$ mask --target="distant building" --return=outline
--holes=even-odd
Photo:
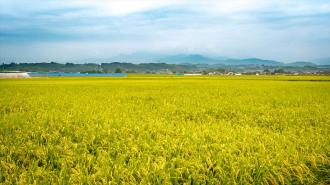
[[[188,73],[184,74],[184,76],[201,76],[203,74],[199,73]]]
[[[5,73],[0,73],[0,78],[28,78],[31,77],[27,74],[29,73],[22,72],[9,72]]]

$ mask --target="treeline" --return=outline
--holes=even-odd
[[[217,74],[225,74],[233,72],[237,72],[247,74],[254,74],[258,73],[267,74],[284,74],[301,73],[330,74],[330,66],[276,66],[254,65],[231,65],[215,64],[211,65],[207,64],[177,64],[155,63],[142,63],[138,64],[128,63],[121,63],[117,62],[96,64],[94,63],[77,64],[71,63],[64,63],[66,64],[51,62],[49,63],[16,63],[4,64],[0,65],[0,72],[9,71],[41,72],[69,72],[92,73],[161,73],[165,74],[180,73],[185,73],[190,72],[208,74],[208,73]]]
[[[80,64],[68,63],[64,64],[52,62],[48,63],[18,63],[2,64],[0,67],[0,71],[15,71],[38,72],[71,72],[94,73],[113,73],[118,72],[133,73],[137,73],[144,72],[142,73],[151,72],[181,72],[198,70],[197,66],[193,65],[177,64],[155,63],[143,63],[139,64],[127,63],[117,63],[119,62],[97,64],[93,63]]]

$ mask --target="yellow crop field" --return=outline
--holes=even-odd
[[[0,79],[0,184],[330,184],[330,76],[251,76],[211,77],[142,76],[130,76],[126,77],[75,77],[12,79]]]

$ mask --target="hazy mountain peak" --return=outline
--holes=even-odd
[[[327,58],[320,58],[313,61],[315,63],[321,65],[330,65],[330,57],[325,57]]]

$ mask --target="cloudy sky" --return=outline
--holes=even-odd
[[[0,0],[0,59],[16,58],[21,59],[40,59],[44,60],[63,59],[103,58],[121,54],[127,54],[139,52],[160,53],[196,53],[210,55],[234,57],[255,57],[278,60],[288,62],[299,60],[308,60],[330,56],[330,0],[207,0],[203,1],[191,0],[73,0]]]

